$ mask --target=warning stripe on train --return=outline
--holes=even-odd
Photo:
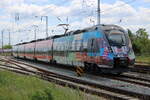
[[[77,66],[76,69],[77,76],[82,76],[84,72],[84,68]]]

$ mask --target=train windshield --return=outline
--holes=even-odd
[[[107,34],[107,38],[111,46],[125,46],[126,42],[126,38],[123,32],[117,30],[113,30],[111,31]]]

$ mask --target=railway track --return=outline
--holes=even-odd
[[[150,66],[148,66],[136,65],[135,67],[128,69],[132,72],[135,72],[147,74],[150,74]]]
[[[142,78],[138,78],[133,76],[123,75],[117,76],[103,75],[99,75],[101,76],[109,78],[116,80],[127,82],[133,84],[135,84],[143,86],[150,88],[150,83],[149,79]]]
[[[150,82],[150,76],[146,74],[139,73],[135,72],[126,72],[128,73],[124,73],[124,74],[120,76],[123,77],[133,79],[147,82]]]
[[[137,63],[136,63],[134,67],[130,67],[129,70],[129,71],[134,72],[148,74],[150,74],[150,65],[149,64]],[[74,68],[68,67],[67,68],[67,69],[72,70],[74,70]],[[60,65],[64,67],[62,68],[66,68],[66,66],[62,65]],[[57,65],[53,65],[53,66],[58,67]],[[41,62],[41,63],[46,64],[46,63]],[[11,56],[8,57],[13,58]],[[16,59],[15,58],[15,60],[16,60]],[[31,60],[30,59],[30,61],[31,61]],[[60,66],[59,65],[59,67],[60,67]]]
[[[92,82],[87,81],[77,78],[69,76],[61,75],[60,74],[48,71],[35,66],[30,65],[25,63],[16,61],[17,60],[7,59],[0,59],[0,61],[3,61],[11,64],[17,66],[17,69],[16,67],[12,70],[16,69],[18,73],[21,69],[21,74],[23,70],[24,73],[25,71],[25,74],[37,75],[41,77],[40,78],[53,82],[58,83],[56,84],[65,85],[66,87],[66,83],[69,87],[76,88],[78,88],[83,91],[89,93],[94,94],[105,97],[113,99],[121,99],[125,100],[134,99],[140,98],[138,99],[150,99],[150,95],[142,94],[137,93],[133,91],[128,91],[111,87],[109,87]],[[107,76],[107,78],[110,78],[115,80],[124,81],[129,83],[141,85],[146,87],[150,87],[149,86],[148,80],[146,84],[145,85],[145,80],[135,79],[132,77],[130,75],[130,78],[124,75],[125,76],[117,77],[113,77]],[[10,68],[7,64],[7,69]],[[130,79],[132,78],[132,80]]]
[[[41,78],[48,81],[57,83],[57,84],[61,85],[66,86],[66,85],[72,88],[79,89],[87,93],[89,93],[105,97],[112,99],[125,100],[133,99],[133,97],[128,96],[120,94],[115,93],[105,90],[101,89],[93,88],[93,86],[85,86],[85,84],[78,84],[80,83],[78,79],[78,82],[71,82],[76,80],[74,79],[70,79],[73,81],[69,81],[68,78],[64,77],[61,76],[61,79],[60,76],[61,75],[59,75],[55,73],[49,72],[47,74],[47,71],[42,70],[38,68],[38,69],[33,71],[29,70],[28,72],[28,67],[26,68],[24,65],[29,66],[31,67],[31,65],[30,65],[23,63],[17,62],[15,61],[13,62],[9,60],[0,59],[0,61],[6,62],[5,64],[7,63],[8,64],[16,65],[14,66],[13,67],[9,65],[0,64],[2,69],[5,69],[13,71],[19,73],[27,75],[37,75],[39,76],[40,74],[40,78]],[[32,66],[34,68],[36,67]],[[80,82],[83,83],[85,82]],[[23,67],[22,65],[23,64]],[[3,66],[5,67],[2,67]]]

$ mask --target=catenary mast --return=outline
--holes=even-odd
[[[100,25],[100,16],[101,18],[100,13],[100,0],[96,1],[98,2],[97,13],[97,24]]]

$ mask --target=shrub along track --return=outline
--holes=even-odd
[[[13,71],[18,73],[30,75],[34,75],[39,77],[45,80],[56,83],[60,85],[67,86],[72,88],[79,89],[87,93],[95,94],[96,95],[105,97],[109,99],[117,99],[126,100],[138,98],[141,99],[150,99],[150,95],[142,94],[137,93],[133,91],[131,91],[133,92],[124,90],[113,88],[115,87],[107,87],[104,85],[99,84],[77,78],[71,76],[67,76],[50,71],[34,66],[30,64],[25,63],[11,59],[5,58],[6,59],[2,58],[1,57],[0,61],[5,63],[0,64],[3,66],[1,68]],[[126,81],[126,79],[123,80],[121,77],[113,77],[107,76],[107,78],[111,78],[117,80]],[[149,85],[140,84],[142,83],[140,82],[133,82],[131,83],[147,86],[149,87]],[[130,82],[129,80],[126,82]]]

